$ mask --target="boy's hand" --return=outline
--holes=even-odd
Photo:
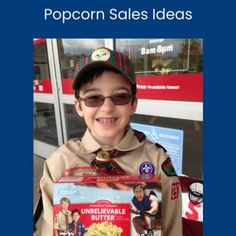
[[[148,212],[143,211],[139,211],[139,214],[142,216],[146,214]]]
[[[139,211],[132,208],[131,209],[131,213],[136,214],[140,214]]]

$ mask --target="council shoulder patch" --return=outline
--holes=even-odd
[[[177,176],[177,175],[173,166],[170,158],[168,158],[163,162],[162,167],[162,169],[165,174],[170,177],[173,176]]]

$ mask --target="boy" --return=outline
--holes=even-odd
[[[146,139],[144,134],[140,132],[132,130],[129,125],[129,118],[136,110],[137,105],[135,73],[132,65],[128,57],[118,52],[105,48],[99,48],[93,52],[91,56],[85,59],[81,58],[76,67],[76,71],[75,78],[73,82],[73,88],[75,92],[75,107],[79,115],[84,118],[88,128],[84,135],[81,139],[74,139],[69,141],[61,147],[49,158],[45,162],[44,172],[41,182],[41,187],[43,199],[44,212],[42,220],[42,236],[52,236],[52,212],[53,182],[62,176],[65,169],[80,166],[89,166],[98,172],[106,173],[110,175],[133,174],[154,174],[160,177],[162,186],[163,222],[163,236],[182,236],[182,223],[181,219],[182,209],[180,189],[179,183],[170,159],[160,145],[153,143]]]
[[[134,227],[136,231],[139,235],[153,235],[153,233],[152,229],[158,224],[159,224],[160,219],[157,219],[157,214],[160,209],[159,208],[158,200],[156,196],[157,195],[151,194],[147,195],[145,190],[145,186],[142,184],[135,184],[133,188],[134,196],[132,200],[132,209],[131,209],[133,213],[138,215],[133,218],[133,221]]]
[[[85,225],[81,222],[79,221],[80,219],[80,211],[78,209],[74,209],[72,212],[72,214],[73,222],[69,224],[69,229],[71,233],[71,235],[76,236],[83,236],[87,235],[84,233],[86,233],[86,229]]]
[[[60,210],[56,215],[54,220],[54,224],[55,234],[56,236],[60,236],[60,233],[68,229],[69,225],[72,221],[71,211],[68,209],[69,207],[70,202],[69,199],[64,197],[64,198],[61,199],[60,202],[61,209]]]

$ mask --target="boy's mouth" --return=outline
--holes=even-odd
[[[111,124],[115,123],[118,118],[97,118],[96,121],[97,121],[101,124]]]

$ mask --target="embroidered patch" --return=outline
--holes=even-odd
[[[177,175],[173,166],[170,158],[167,158],[162,165],[162,169],[166,175],[170,177],[173,176],[177,176]]]
[[[152,163],[150,162],[143,162],[140,166],[139,170],[140,174],[154,174],[154,167]]]
[[[172,183],[171,188],[171,200],[173,200],[177,198],[178,198],[179,194],[179,182],[174,182],[176,183]]]
[[[107,61],[110,57],[111,56],[109,51],[107,49],[103,48],[102,48],[100,49],[99,49],[93,52],[91,56],[92,61]]]

